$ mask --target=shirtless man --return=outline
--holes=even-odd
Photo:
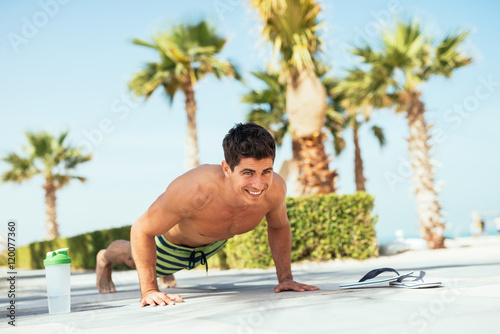
[[[206,259],[215,254],[230,237],[253,230],[265,217],[268,224],[268,239],[275,265],[279,284],[274,288],[275,292],[290,290],[299,291],[316,291],[317,287],[295,282],[291,272],[291,233],[285,204],[286,188],[284,180],[272,170],[275,156],[275,141],[266,129],[252,123],[235,125],[223,139],[223,145],[225,160],[221,165],[202,165],[176,178],[140,218],[131,227],[131,242],[120,240],[114,242],[105,250],[101,250],[97,256],[97,286],[100,293],[110,293],[116,291],[111,278],[112,263],[123,263],[137,269],[142,297],[140,301],[141,306],[171,305],[184,300],[178,295],[169,295],[160,291],[157,280],[158,275],[167,288],[176,285],[173,273],[183,269],[191,269],[199,264],[206,265]]]

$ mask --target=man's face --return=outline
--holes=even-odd
[[[259,204],[270,187],[272,183],[273,175],[273,161],[271,158],[267,158],[259,160],[252,158],[242,158],[239,164],[231,172],[229,165],[224,164],[224,171],[229,178],[230,178],[233,190],[247,204],[252,205]]]

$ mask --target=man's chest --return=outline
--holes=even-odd
[[[213,238],[229,238],[235,235],[248,232],[254,229],[263,219],[266,213],[266,210],[242,210],[238,211],[221,209],[219,210],[213,210],[202,212],[190,218],[186,219],[185,223],[194,231],[204,237]]]

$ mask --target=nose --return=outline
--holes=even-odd
[[[252,187],[253,187],[257,190],[261,190],[264,182],[263,181],[261,176],[255,176],[251,183]]]

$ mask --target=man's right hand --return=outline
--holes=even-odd
[[[160,291],[151,291],[144,294],[140,301],[140,306],[143,307],[148,305],[154,307],[158,305],[162,306],[171,305],[175,305],[175,302],[183,302],[184,300],[178,295],[169,295]]]

